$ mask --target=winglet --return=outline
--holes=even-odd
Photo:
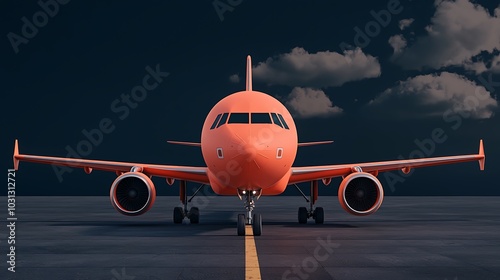
[[[251,57],[249,54],[247,57],[246,74],[246,91],[252,91],[252,68]]]
[[[14,168],[17,172],[19,164],[19,159],[18,161],[17,156],[19,156],[18,141],[16,138],[15,143],[13,158],[13,162]]]
[[[485,166],[485,155],[484,150],[483,141],[481,138],[479,148],[479,155],[483,157],[479,160],[479,162],[480,170],[484,170]]]

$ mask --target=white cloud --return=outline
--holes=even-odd
[[[498,55],[492,59],[491,65],[489,69],[491,71],[496,73],[500,73],[500,54]]]
[[[240,82],[240,78],[238,74],[234,74],[229,77],[230,82],[234,83],[238,83]]]
[[[393,54],[393,60],[397,63],[408,69],[421,69],[425,67],[436,69],[447,66],[454,65],[462,65],[473,57],[484,51],[491,53],[496,49],[500,49],[500,8],[495,9],[494,16],[490,14],[487,9],[477,4],[473,4],[467,0],[437,0],[435,3],[436,7],[436,11],[431,21],[431,25],[426,27],[427,35],[416,38],[416,42],[401,52]]]
[[[326,94],[321,90],[314,89],[310,88],[295,87],[288,96],[285,104],[296,117],[306,118],[315,117],[325,117],[340,114],[343,110],[338,107],[333,105],[332,102]]]
[[[339,86],[347,82],[380,76],[381,72],[380,65],[377,59],[373,56],[364,54],[361,49],[351,50],[346,51],[342,54],[328,51],[313,53],[309,53],[302,48],[296,47],[289,53],[282,54],[273,58],[269,58],[264,62],[260,62],[253,70],[253,77],[257,80],[265,82],[271,85],[283,85],[322,88],[335,86]]]
[[[390,37],[388,41],[392,48],[394,49],[394,53],[399,53],[405,48],[407,43],[403,36],[401,35],[395,35],[391,37]]]
[[[443,72],[438,75],[420,75],[400,82],[397,86],[387,89],[369,103],[369,108],[373,109],[381,114],[389,114],[393,117],[402,117],[442,116],[446,111],[451,110],[464,116],[469,116],[476,119],[484,119],[492,117],[495,109],[498,105],[497,102],[483,86],[480,86],[464,77],[453,73]]]
[[[473,61],[468,61],[464,62],[463,67],[467,70],[472,71],[477,75],[481,74],[485,72],[500,73],[500,54],[499,54],[495,56],[490,56],[490,59],[488,59],[489,63],[486,63],[482,61],[472,62]]]
[[[487,72],[500,73],[500,54],[496,56],[492,56],[489,63],[490,66],[488,68],[486,63],[482,61],[475,62],[467,61],[463,65],[466,70],[474,71],[477,75]]]
[[[411,25],[414,21],[413,17],[408,19],[404,19],[399,21],[399,27],[402,31],[403,30]]]
[[[477,62],[465,61],[463,65],[463,67],[467,70],[473,71],[477,74],[480,74],[488,70],[484,62],[481,61]]]

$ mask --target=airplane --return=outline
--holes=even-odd
[[[207,115],[202,128],[200,142],[167,141],[174,144],[200,147],[206,166],[195,167],[107,161],[20,154],[16,138],[13,157],[14,169],[18,170],[20,161],[81,168],[88,174],[95,170],[116,172],[117,176],[110,188],[110,200],[113,207],[121,214],[132,216],[144,214],[153,206],[156,196],[156,188],[151,179],[152,176],[165,178],[168,185],[173,185],[175,180],[179,180],[180,198],[183,207],[175,207],[173,213],[173,223],[181,223],[186,218],[193,224],[199,223],[200,210],[196,207],[189,208],[186,187],[188,181],[202,184],[193,196],[204,186],[209,185],[217,195],[237,196],[244,202],[246,214],[239,214],[237,218],[237,235],[245,235],[245,226],[251,226],[254,236],[260,236],[262,232],[262,216],[254,211],[256,201],[263,195],[280,195],[289,186],[296,186],[309,204],[309,208],[298,207],[298,222],[304,224],[311,218],[318,224],[324,224],[324,211],[322,207],[314,207],[318,197],[318,182],[328,185],[334,177],[343,177],[338,190],[338,200],[343,209],[350,214],[362,216],[375,213],[383,203],[384,189],[377,177],[380,172],[399,170],[407,174],[414,168],[473,161],[478,161],[480,170],[484,170],[485,156],[482,139],[480,141],[478,154],[360,163],[299,167],[293,166],[298,147],[326,144],[334,141],[325,141],[298,143],[297,130],[292,116],[282,103],[270,95],[252,89],[252,58],[248,55],[246,67],[246,89],[229,95],[218,102]],[[310,194],[309,199],[296,185],[302,182],[310,182]]]

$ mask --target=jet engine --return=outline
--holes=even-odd
[[[154,184],[148,176],[140,172],[127,172],[117,177],[113,183],[110,190],[110,197],[113,207],[122,214],[130,216],[135,216],[143,214],[151,208],[156,198],[156,190]]]
[[[341,205],[344,210],[351,214],[361,216],[372,214],[378,210],[382,203],[384,195],[383,187],[378,179],[370,173],[360,172],[354,172],[345,177],[341,183],[338,192],[338,198]]]

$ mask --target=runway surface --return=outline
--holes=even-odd
[[[373,215],[365,217],[351,216],[341,209],[336,197],[320,197],[317,205],[325,208],[325,224],[317,225],[311,220],[305,226],[297,223],[297,207],[307,205],[302,197],[283,197],[263,197],[258,201],[256,210],[263,215],[263,235],[248,238],[254,240],[258,261],[257,269],[263,279],[437,279],[441,280],[488,279],[500,279],[500,197],[387,197],[379,211]],[[236,215],[243,212],[243,204],[235,197],[199,197],[194,200],[201,212],[200,225],[191,225],[187,220],[182,224],[172,224],[172,208],[178,205],[178,197],[158,197],[151,211],[142,216],[132,217],[122,216],[113,209],[107,197],[17,197],[16,248],[16,273],[7,271],[8,235],[7,227],[3,225],[0,231],[1,266],[0,279],[129,280],[186,279],[246,279],[245,271],[249,269],[249,246],[244,237],[236,235]],[[4,196],[0,201],[4,223],[7,224],[7,200]]]

